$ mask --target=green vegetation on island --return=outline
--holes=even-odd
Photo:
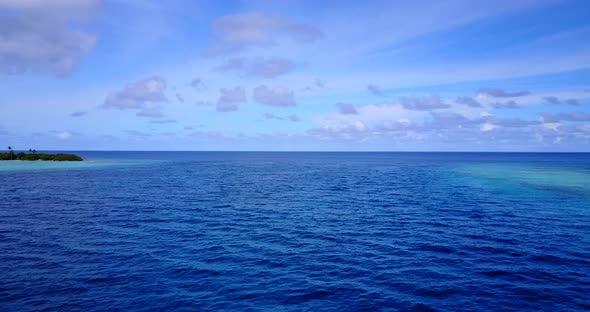
[[[29,153],[21,152],[15,152],[10,145],[8,148],[8,152],[0,153],[0,160],[12,160],[33,161],[37,160],[48,161],[81,161],[83,160],[80,156],[72,154],[65,154],[61,153],[55,154],[37,153],[35,149],[29,149]]]

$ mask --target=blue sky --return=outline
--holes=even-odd
[[[0,0],[0,142],[18,149],[115,150],[283,150],[388,151],[590,151],[590,4],[586,1],[531,0],[497,1],[294,1],[18,0]]]

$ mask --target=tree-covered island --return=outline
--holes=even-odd
[[[84,161],[80,156],[73,154],[68,154],[60,153],[56,154],[38,153],[33,149],[29,149],[29,153],[21,152],[15,152],[10,145],[8,148],[8,152],[0,152],[0,160],[12,160],[33,161],[37,160],[48,161]]]

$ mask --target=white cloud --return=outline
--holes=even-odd
[[[519,97],[528,95],[532,94],[528,91],[518,91],[510,92],[503,89],[497,88],[483,88],[479,90],[478,89],[478,94],[483,95],[485,95],[496,98],[508,98]]]
[[[74,69],[82,58],[95,46],[96,36],[88,32],[75,27],[72,22],[84,22],[94,14],[97,9],[98,1],[86,0],[75,1],[57,0],[38,1],[32,0],[0,0],[0,10],[7,8],[16,12],[12,14],[0,14],[0,72],[8,74],[21,74],[31,71],[63,77],[69,75]]]
[[[488,132],[498,128],[498,125],[497,125],[492,122],[486,122],[482,124],[481,123],[480,130],[484,132]]]
[[[279,116],[275,115],[271,113],[266,113],[262,116],[266,119],[283,120],[288,121],[297,122],[301,120],[297,115]]]
[[[205,88],[204,82],[199,78],[196,78],[192,80],[191,81],[189,84],[191,87],[195,89],[201,91],[199,90],[204,90]]]
[[[325,81],[320,79],[316,79],[315,81],[315,85],[320,89],[326,88],[326,83]]]
[[[471,97],[467,96],[460,96],[455,99],[455,101],[456,103],[469,106],[472,107],[480,107],[483,105]]]
[[[554,105],[562,104],[566,104],[575,106],[579,105],[578,101],[575,99],[568,99],[562,100],[560,99],[556,96],[544,96],[543,99],[546,102],[550,104],[556,104]]]
[[[86,20],[94,16],[99,7],[101,0],[0,0],[0,8],[7,8],[42,16],[60,20]]]
[[[374,84],[369,84],[367,87],[368,91],[374,95],[379,96],[384,96],[384,95],[380,87]]]
[[[291,91],[285,87],[280,86],[274,87],[266,87],[264,84],[255,88],[253,97],[255,101],[264,105],[279,107],[287,107],[296,105],[294,98],[293,91]]]
[[[340,114],[349,115],[357,115],[358,113],[358,112],[354,106],[352,104],[348,103],[337,103],[336,106],[337,106],[340,113]]]
[[[151,120],[150,123],[157,124],[170,124],[175,123],[178,121],[175,119],[154,119],[156,120]]]
[[[258,78],[273,78],[288,73],[294,68],[294,64],[289,60],[277,57],[267,58],[257,58],[251,59],[243,57],[241,58],[233,58],[228,60],[216,69],[219,71],[224,72],[235,72],[241,75]]]
[[[342,114],[339,112],[333,112],[321,114],[312,117],[311,120],[318,124],[319,128],[332,129],[337,129],[354,128],[354,122],[359,121],[369,128],[373,128],[385,126],[390,128],[394,127],[411,125],[411,120],[424,118],[428,113],[424,111],[417,111],[407,110],[396,104],[373,104],[355,107],[357,114]]]
[[[406,97],[401,97],[398,102],[405,108],[411,110],[428,110],[449,108],[451,106],[443,102],[443,101],[438,94],[432,94],[434,95],[419,97],[420,96]]]
[[[62,140],[66,140],[72,137],[74,135],[71,132],[67,131],[62,131],[64,132],[57,133],[56,136],[57,138]]]
[[[162,102],[167,100],[164,92],[166,88],[166,81],[162,78],[157,76],[153,76],[126,85],[123,90],[117,91],[108,95],[104,102],[103,107],[107,108],[128,109],[140,109],[145,108],[147,102]]]
[[[590,122],[590,113],[582,112],[570,112],[566,113],[538,113],[544,121],[549,123],[554,122],[562,121],[579,122]]]
[[[229,112],[238,110],[238,103],[246,102],[246,93],[244,88],[240,86],[236,86],[235,88],[229,89],[224,88],[220,89],[220,94],[218,102],[216,109],[219,112]]]
[[[556,122],[546,122],[542,124],[543,128],[548,129],[554,131],[558,131],[560,124]]]
[[[285,39],[300,43],[311,42],[318,40],[324,35],[319,29],[309,25],[292,21],[284,18],[257,13],[245,13],[243,14],[228,15],[219,17],[213,22],[213,30],[216,35],[220,37],[221,42],[210,46],[208,53],[210,55],[217,55],[235,49],[242,49],[250,47],[267,47],[275,45]]]
[[[136,113],[136,116],[140,117],[159,118],[163,117],[163,115],[160,109],[161,108],[151,107],[146,107]]]
[[[520,105],[514,101],[512,100],[504,102],[499,102],[491,103],[491,107],[498,109],[515,109],[520,108]]]

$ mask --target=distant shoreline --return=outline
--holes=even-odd
[[[73,154],[69,154],[61,153],[53,154],[30,152],[29,153],[19,152],[17,153],[12,150],[8,150],[10,151],[4,153],[0,153],[0,161],[83,161],[83,158],[77,155]]]

